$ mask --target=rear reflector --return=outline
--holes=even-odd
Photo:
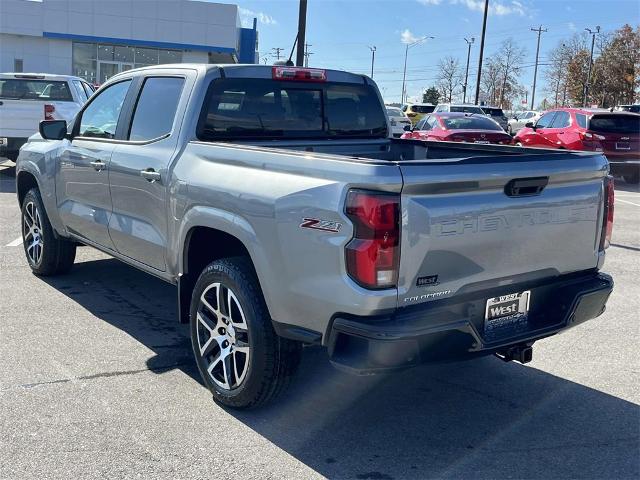
[[[55,119],[53,115],[55,112],[55,106],[51,104],[45,104],[44,107],[44,119],[47,120],[53,120]]]
[[[610,246],[612,234],[614,215],[614,180],[612,176],[606,176],[604,182],[604,203],[603,222],[600,241],[600,252]]]
[[[314,82],[322,82],[326,81],[326,71],[322,69],[314,69],[294,67],[274,66],[272,69],[272,79]]]
[[[354,227],[354,235],[351,241],[346,245],[346,254],[347,272],[351,278],[364,288],[373,289],[394,288],[397,283],[399,258],[399,242],[400,236],[399,217],[400,195],[358,190],[350,190],[347,195],[346,208],[346,215],[352,220]]]

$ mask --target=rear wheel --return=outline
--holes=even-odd
[[[24,198],[22,205],[22,233],[24,250],[31,270],[37,275],[45,276],[59,274],[68,272],[74,263],[76,251],[75,243],[55,235],[45,211],[39,191],[35,188],[28,191]]]
[[[251,408],[266,403],[282,392],[289,383],[299,364],[301,353],[301,343],[278,337],[274,330],[254,270],[246,258],[238,257],[214,261],[201,274],[194,288],[190,310],[191,336],[193,350],[199,370],[206,385],[212,393],[215,400],[225,406],[236,408]]]

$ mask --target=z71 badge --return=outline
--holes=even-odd
[[[300,225],[301,228],[305,228],[318,230],[330,232],[335,233],[339,232],[339,231],[342,226],[342,224],[338,222],[312,218],[303,218],[303,221]]]

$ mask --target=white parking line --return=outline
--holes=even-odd
[[[628,204],[640,207],[640,204],[624,200],[618,198],[618,199],[615,200],[615,202],[619,202]]]
[[[14,247],[18,246],[22,244],[22,237],[19,237],[17,238],[6,245],[8,247]]]

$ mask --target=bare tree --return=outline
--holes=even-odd
[[[547,83],[547,92],[554,92],[554,107],[565,106],[567,102],[568,68],[572,59],[570,51],[566,44],[562,42],[548,54],[549,64],[545,72],[545,76]]]
[[[521,89],[518,82],[521,68],[526,53],[526,49],[517,45],[517,44],[511,37],[502,42],[499,51],[495,54],[495,58],[500,67],[502,79],[499,98],[499,106],[503,108],[507,107],[506,103],[510,104],[514,97]]]
[[[501,80],[501,68],[496,58],[490,57],[485,61],[485,65],[482,71],[481,86],[483,97],[486,102],[492,105],[497,104],[497,94]]]
[[[457,93],[458,89],[462,84],[463,75],[459,60],[450,56],[439,61],[438,68],[438,72],[436,79],[438,89],[442,95],[445,102],[453,102],[453,95]]]

